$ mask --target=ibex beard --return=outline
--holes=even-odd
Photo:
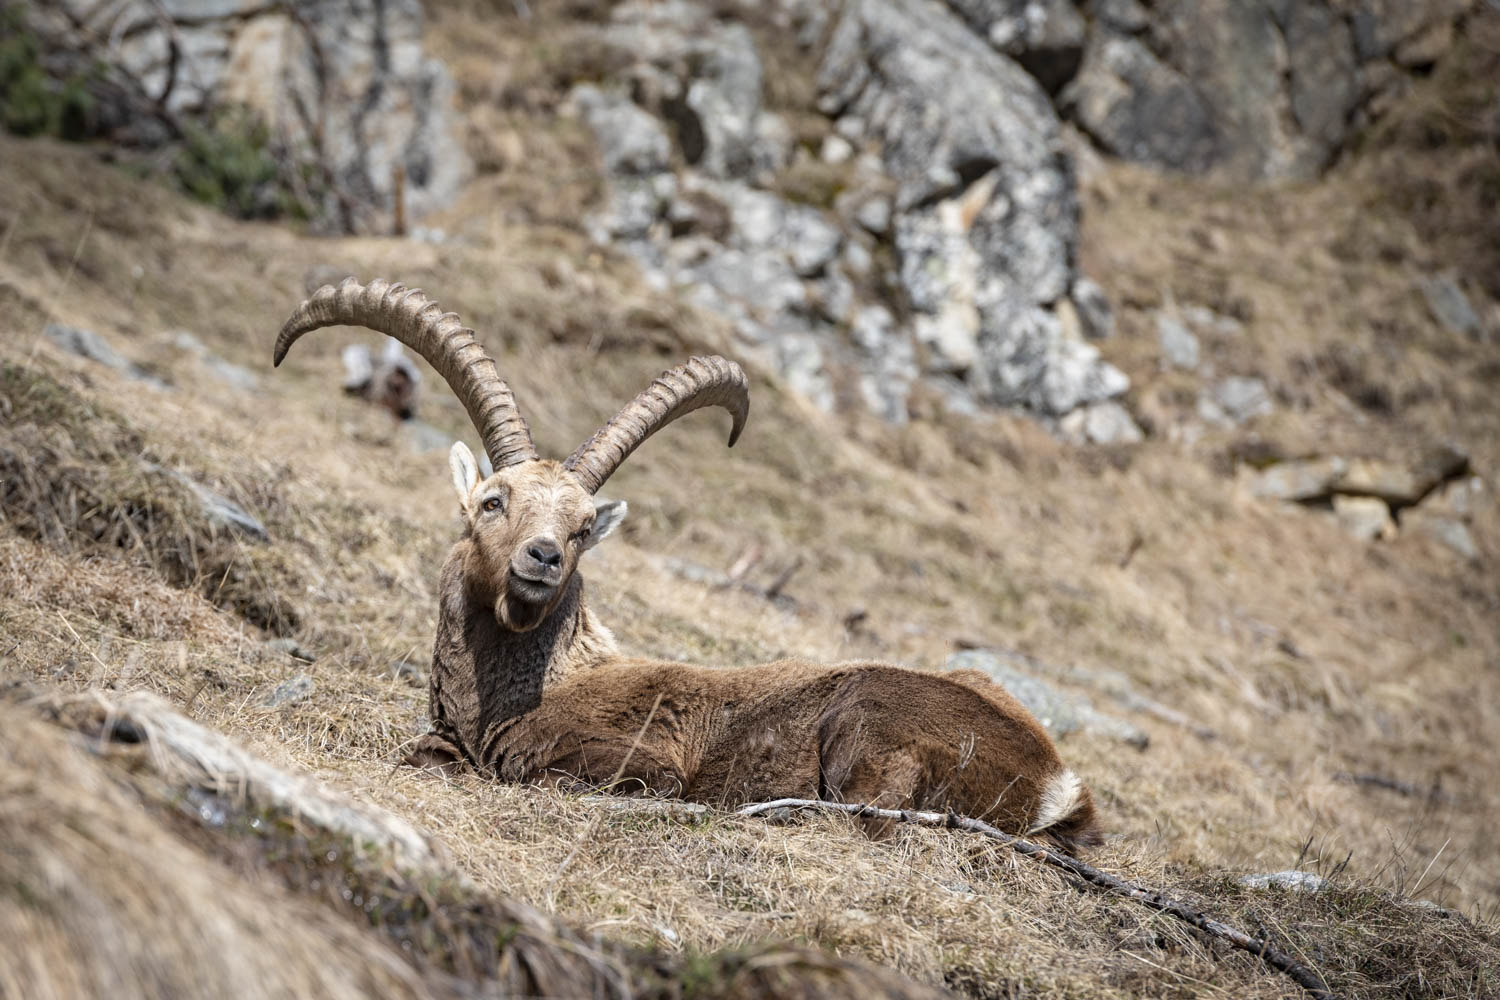
[[[596,499],[597,490],[643,441],[679,417],[704,406],[720,406],[732,414],[731,446],[749,415],[748,384],[740,366],[719,357],[694,358],[660,376],[562,463],[539,458],[513,396],[471,331],[416,290],[382,281],[362,285],[352,279],[320,289],[291,316],[277,339],[275,362],[306,332],[334,324],[362,325],[386,333],[417,351],[445,377],[478,429],[495,472],[485,478],[467,446],[455,443],[449,463],[466,530],[441,568],[439,619],[429,686],[431,729],[406,756],[412,765],[449,770],[469,765],[511,781],[601,785],[725,805],[786,797],[862,802],[885,807],[940,809],[980,818],[1017,834],[1042,834],[1070,848],[1099,841],[1098,823],[1090,791],[1064,764],[1040,723],[1001,686],[977,671],[931,674],[873,661],[827,665],[793,659],[752,667],[718,668],[626,657],[586,604],[578,560],[624,520],[626,503]]]

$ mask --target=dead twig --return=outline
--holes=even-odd
[[[886,809],[865,804],[789,798],[747,805],[737,810],[739,816],[753,816],[779,809],[803,808],[842,812],[857,817],[883,819],[971,832],[999,842],[1023,855],[1064,871],[1079,880],[1177,918],[1212,936],[1259,957],[1267,964],[1288,976],[1317,1000],[1332,1000],[1335,996],[1319,975],[1264,940],[1253,938],[1241,931],[1164,895],[1102,871],[1069,855],[1006,833],[982,821],[950,813]]]

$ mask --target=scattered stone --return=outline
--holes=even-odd
[[[61,349],[112,369],[159,390],[170,389],[167,383],[118,353],[99,335],[93,331],[53,322],[46,325],[43,332],[46,337]]]
[[[282,682],[261,702],[265,708],[277,708],[303,701],[311,696],[316,686],[315,681],[309,676],[304,674]]]
[[[185,331],[178,331],[173,336],[173,344],[180,349],[196,355],[200,363],[215,377],[228,384],[243,391],[256,391],[259,387],[259,378],[247,368],[224,359],[213,353],[194,335]]]
[[[169,477],[189,490],[198,501],[203,515],[209,522],[260,542],[270,541],[266,527],[235,502],[180,472],[148,461],[142,461],[142,469]]]
[[[311,663],[316,662],[317,656],[308,650],[295,639],[291,638],[279,638],[270,640],[266,644],[267,648],[287,655],[304,662]]]
[[[1125,407],[1114,401],[1103,401],[1074,412],[1084,414],[1083,429],[1084,436],[1092,443],[1104,445],[1139,443],[1144,440],[1144,434]]]
[[[1433,316],[1448,332],[1473,337],[1478,335],[1481,325],[1480,318],[1451,274],[1439,274],[1427,278],[1420,283],[1427,305]]]
[[[1332,499],[1334,514],[1346,532],[1359,541],[1390,540],[1396,536],[1396,526],[1386,501],[1375,497],[1336,494]]]
[[[1479,560],[1480,551],[1466,524],[1460,519],[1433,512],[1426,511],[1419,507],[1403,517],[1402,523],[1410,529],[1427,534],[1464,558],[1470,560]]]
[[[419,454],[448,450],[454,441],[451,434],[421,420],[411,419],[401,423],[399,433],[411,450]]]
[[[884,235],[890,229],[892,214],[891,201],[882,195],[866,199],[858,208],[855,218],[859,225],[876,236]]]
[[[1263,380],[1244,376],[1231,376],[1217,382],[1209,389],[1200,395],[1197,408],[1199,416],[1206,422],[1223,426],[1236,426],[1256,417],[1270,414],[1274,408],[1270,394]]]
[[[834,132],[825,137],[821,146],[820,157],[823,162],[832,165],[838,165],[846,162],[851,159],[855,151],[853,144],[843,137]]]
[[[1333,486],[1347,470],[1348,464],[1343,458],[1327,457],[1323,458],[1295,460],[1278,463],[1258,472],[1241,467],[1249,492],[1258,498],[1288,501],[1302,501],[1328,497],[1333,491]]]
[[[1111,337],[1115,330],[1115,319],[1111,305],[1103,288],[1089,278],[1079,277],[1073,284],[1071,297],[1079,318],[1082,333],[1088,340],[1102,340]]]
[[[1158,311],[1155,317],[1159,340],[1165,361],[1169,366],[1181,369],[1196,369],[1199,363],[1200,347],[1198,340],[1176,316],[1164,311]]]
[[[1318,890],[1326,884],[1326,880],[1312,872],[1294,871],[1283,871],[1275,873],[1245,875],[1238,880],[1237,884],[1246,888],[1262,890],[1272,888],[1308,892]]]
[[[944,664],[944,670],[977,670],[992,678],[1024,705],[1056,739],[1081,730],[1116,739],[1138,749],[1143,749],[1149,744],[1149,734],[1128,721],[1097,711],[1086,696],[1062,692],[1030,671],[1026,659],[998,650],[965,650],[949,657]]]

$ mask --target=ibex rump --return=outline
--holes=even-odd
[[[349,279],[318,291],[287,321],[276,342],[277,365],[295,339],[318,327],[351,323],[389,334],[421,354],[449,381],[479,430],[495,472],[483,479],[468,447],[455,443],[449,461],[466,528],[441,569],[439,622],[430,681],[431,731],[407,757],[419,766],[452,767],[466,761],[510,781],[601,784],[725,805],[788,796],[866,802],[882,806],[953,810],[1019,833],[1044,833],[1067,846],[1097,842],[1097,822],[1090,792],[1063,763],[1039,722],[1002,688],[980,673],[927,674],[873,661],[823,665],[797,659],[744,668],[714,668],[621,656],[613,637],[588,609],[577,559],[616,528],[627,512],[624,501],[600,502],[592,496],[635,448],[667,423],[705,405],[723,406],[732,416],[731,446],[749,414],[744,372],[721,357],[695,358],[665,373],[562,463],[539,458],[513,397],[471,332],[416,290],[378,280],[365,287]]]

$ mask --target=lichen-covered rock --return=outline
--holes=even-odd
[[[1080,67],[1063,94],[1063,104],[1083,129],[1108,151],[1127,159],[1193,172],[1216,168],[1255,178],[1303,178],[1325,169],[1344,148],[1381,94],[1400,82],[1404,70],[1432,64],[1451,44],[1457,22],[1474,0],[1404,3],[1395,0],[1365,0],[1348,4],[1322,0],[1171,0],[1144,8],[1133,0],[1099,0]]]
[[[1025,70],[984,42],[963,20],[915,0],[855,0],[845,5],[818,68],[819,107],[880,144],[884,169],[896,184],[894,239],[902,284],[915,313],[914,324],[932,371],[962,375],[987,402],[1057,414],[1120,393],[1129,385],[1123,374],[1101,362],[1096,348],[1066,339],[1053,309],[1074,283],[1073,254],[1077,239],[1077,201],[1056,118],[1045,92]]]
[[[117,68],[176,121],[207,120],[225,108],[248,107],[265,122],[269,135],[297,161],[318,163],[331,180],[313,207],[325,225],[346,230],[389,232],[394,222],[395,186],[401,183],[409,219],[450,202],[471,170],[451,112],[452,80],[442,62],[426,54],[422,44],[423,21],[421,0],[289,0],[283,3],[243,0],[93,3],[88,0],[61,0],[33,9],[40,35]]]

